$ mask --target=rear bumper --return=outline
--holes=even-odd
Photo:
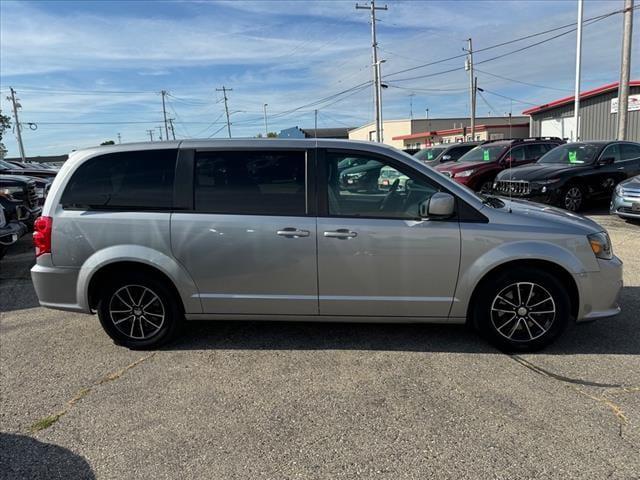
[[[623,267],[622,262],[619,258],[615,257],[611,260],[597,260],[601,269],[597,272],[587,272],[575,275],[579,287],[581,300],[578,315],[577,322],[588,321],[615,316],[621,311],[618,301],[623,285]]]
[[[41,305],[45,307],[62,310],[87,313],[91,313],[88,307],[79,303],[77,292],[77,283],[80,268],[68,268],[56,267],[51,264],[49,253],[41,256],[36,264],[31,270],[31,276],[35,291]]]

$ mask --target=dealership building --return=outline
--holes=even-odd
[[[617,138],[618,83],[616,82],[580,93],[580,140],[586,141],[593,140],[609,140]],[[574,96],[569,96],[524,111],[523,115],[530,115],[531,136],[553,136],[573,140],[575,136]],[[630,81],[630,91],[627,121],[627,140],[640,142],[640,80]]]
[[[383,133],[384,143],[401,149],[406,148],[421,148],[428,145],[443,143],[450,143],[471,140],[470,121],[469,117],[453,117],[449,118],[384,120],[383,125]],[[497,115],[487,117],[477,117],[475,123],[475,140],[483,140],[509,138],[524,138],[528,136],[529,128],[529,117],[525,116],[502,117]],[[370,123],[349,131],[349,139],[375,141],[375,123]]]

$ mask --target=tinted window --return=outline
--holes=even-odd
[[[536,160],[546,153],[549,149],[547,144],[534,144],[525,146],[526,150],[526,158],[530,160]]]
[[[511,157],[512,160],[519,161],[525,160],[525,150],[523,146],[519,146],[521,147],[515,147],[511,149],[508,156]]]
[[[606,147],[600,155],[600,159],[613,158],[615,163],[621,160],[620,144],[613,144]]]
[[[634,144],[621,144],[621,159],[623,160],[636,159],[640,158],[640,145]]]
[[[294,152],[254,152],[250,151],[218,152],[199,152],[196,157],[195,176],[195,207],[198,212],[267,215],[306,215],[305,185],[305,153],[300,151]]]
[[[62,196],[61,203],[65,206],[83,208],[129,209],[171,209],[173,201],[173,187],[177,150],[164,150],[138,151],[106,154],[91,159],[82,164],[73,175]]]
[[[340,169],[339,165],[346,155],[338,154],[327,154],[328,182],[327,189],[329,214],[333,216],[393,218],[404,219],[414,219],[419,218],[419,205],[428,199],[439,190],[437,186],[420,177],[409,169],[403,171],[378,159],[361,157],[364,160],[360,166],[348,169]]]
[[[421,150],[414,155],[415,158],[422,161],[429,161],[433,160],[444,151],[447,147],[430,147]]]

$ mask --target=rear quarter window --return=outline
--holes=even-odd
[[[61,204],[66,208],[163,210],[173,208],[173,191],[177,153],[176,149],[170,150],[156,150],[110,153],[91,158],[77,168],[66,187],[61,199]]]

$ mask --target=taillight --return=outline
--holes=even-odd
[[[33,241],[35,248],[37,257],[45,253],[51,253],[52,220],[52,218],[47,216],[41,216],[36,219],[34,223]]]

